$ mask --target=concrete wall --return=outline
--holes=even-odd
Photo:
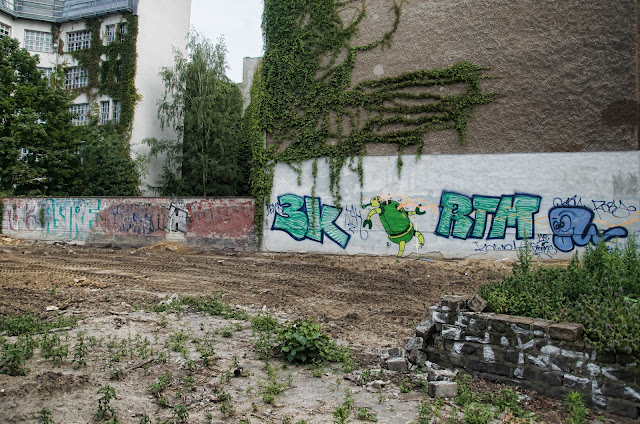
[[[303,163],[300,186],[296,182],[298,174],[287,165],[277,164],[271,200],[265,211],[263,249],[269,251],[296,251],[356,254],[397,255],[401,244],[389,238],[378,213],[371,216],[371,229],[362,225],[374,208],[366,205],[375,197],[398,202],[405,213],[414,212],[417,206],[422,214],[401,217],[391,226],[401,233],[410,225],[424,238],[424,245],[420,246],[421,237],[416,233],[406,241],[403,256],[412,254],[442,256],[449,258],[473,256],[502,258],[514,256],[527,239],[539,259],[567,258],[602,237],[611,243],[636,235],[640,227],[640,152],[614,152],[448,155],[424,155],[418,160],[413,156],[404,156],[401,177],[397,173],[397,156],[372,156],[364,158],[364,183],[361,191],[356,172],[343,168],[340,185],[342,200],[338,207],[329,190],[329,170],[323,159],[318,162],[318,177],[314,188],[310,161]]]
[[[245,198],[54,198],[4,198],[3,203],[2,228],[3,233],[19,239],[72,242],[93,245],[145,246],[167,240],[179,242],[192,247],[249,251],[256,251],[254,224],[254,200]]]
[[[141,96],[141,100],[136,107],[130,143],[133,155],[147,156],[150,148],[142,141],[146,138],[153,137],[160,139],[176,139],[177,135],[171,128],[161,129],[157,114],[157,103],[164,93],[164,85],[159,74],[162,67],[172,67],[174,63],[174,49],[186,55],[186,44],[190,26],[191,0],[140,0],[137,11],[139,28],[137,51],[138,57],[135,84],[138,91]],[[164,157],[152,159],[149,164],[149,173],[145,177],[142,187],[144,196],[157,194],[147,186],[156,184],[158,177],[161,173]]]
[[[455,1],[426,0],[402,2],[400,22],[390,46],[358,53],[352,84],[365,80],[396,76],[409,71],[447,67],[464,60],[490,68],[487,74],[497,78],[482,81],[484,91],[497,91],[501,96],[496,102],[476,108],[469,122],[466,144],[460,145],[454,130],[430,132],[425,137],[425,153],[479,153],[632,150],[638,147],[638,72],[636,67],[638,32],[638,2],[634,0],[601,1],[597,0],[569,0],[557,2],[494,0],[465,0]],[[358,38],[351,45],[363,44],[380,38],[394,23],[388,0],[366,1],[367,16],[359,26]],[[370,145],[367,154],[394,154],[396,146]]]

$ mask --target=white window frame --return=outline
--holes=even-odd
[[[106,28],[105,41],[105,45],[108,45],[115,41],[116,37],[116,25],[114,24],[112,25],[107,25]]]
[[[43,76],[43,78],[48,78],[46,79],[50,80],[53,74],[53,68],[41,67],[37,67],[38,71],[42,72]]]
[[[71,67],[65,69],[65,89],[71,89],[80,88],[88,86],[88,73],[85,67]]]
[[[6,36],[10,37],[11,35],[11,26],[4,24],[5,23],[0,23],[0,38]]]
[[[121,102],[119,101],[113,101],[113,120],[116,124],[120,122],[121,112]]]
[[[72,120],[73,125],[87,125],[89,122],[89,118],[88,114],[89,110],[89,103],[83,103],[79,104],[72,104],[69,110],[74,116]]]
[[[91,48],[91,31],[86,30],[84,31],[71,32],[67,33],[67,51],[70,52]]]
[[[25,29],[25,40],[24,44],[26,49],[31,51],[35,51],[49,53],[53,53],[53,37],[52,33]]]
[[[127,24],[126,22],[119,24],[119,41],[120,43],[124,42],[126,34],[128,33]]]
[[[101,101],[100,104],[100,122],[101,124],[105,124],[109,121],[110,115],[110,101]]]

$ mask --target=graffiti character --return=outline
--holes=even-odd
[[[627,229],[619,226],[607,229],[601,232],[593,222],[594,216],[594,212],[589,208],[582,206],[554,206],[549,211],[548,216],[553,234],[553,243],[557,249],[563,252],[568,252],[573,250],[575,246],[585,246],[590,243],[597,244],[598,240],[602,238],[606,242],[618,237],[622,238],[627,237],[628,233]]]
[[[370,206],[374,208],[368,213],[367,217],[362,226],[371,229],[372,225],[371,219],[374,215],[378,214],[382,224],[390,240],[399,245],[399,251],[397,256],[402,256],[406,243],[416,236],[419,242],[421,248],[424,244],[424,236],[414,228],[413,224],[409,221],[409,216],[414,215],[422,215],[426,213],[421,211],[417,206],[414,211],[408,212],[396,201],[390,200],[383,200],[378,196],[372,198],[370,203],[362,206],[363,209]]]

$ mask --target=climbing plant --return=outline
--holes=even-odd
[[[260,70],[260,93],[253,100],[261,125],[251,124],[258,135],[266,133],[269,145],[253,157],[253,167],[262,169],[259,179],[254,180],[253,192],[259,202],[268,201],[272,184],[273,168],[277,162],[287,163],[301,175],[301,161],[313,159],[314,192],[318,158],[324,158],[329,165],[330,189],[336,203],[340,203],[340,172],[346,163],[358,174],[361,187],[363,180],[362,158],[368,143],[391,143],[398,146],[398,176],[402,166],[401,154],[406,146],[416,146],[418,156],[423,152],[426,132],[452,129],[458,132],[460,143],[465,143],[468,119],[476,106],[493,102],[498,93],[483,91],[480,83],[487,68],[467,62],[461,62],[447,68],[413,71],[397,76],[365,81],[353,85],[352,74],[357,58],[362,52],[389,47],[400,24],[402,1],[394,0],[390,8],[393,18],[389,28],[382,30],[379,39],[360,45],[354,41],[359,26],[367,14],[365,2],[358,0],[265,0],[262,25],[265,44],[265,53]],[[441,94],[440,86],[452,86],[460,89],[443,91],[450,94]]]
[[[135,86],[135,78],[137,62],[137,53],[138,17],[127,13],[122,15],[122,19],[116,26],[115,39],[107,44],[102,41],[101,29],[103,20],[99,18],[86,19],[86,29],[91,32],[91,46],[87,49],[78,50],[68,53],[77,61],[79,66],[87,68],[89,80],[89,86],[73,90],[78,93],[85,93],[90,104],[94,104],[98,94],[107,95],[115,101],[120,101],[120,119],[116,125],[120,135],[128,137],[132,125],[135,106],[140,97]],[[59,28],[54,33],[59,35]]]

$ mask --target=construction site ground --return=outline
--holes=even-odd
[[[94,416],[99,409],[99,390],[107,385],[114,388],[117,397],[109,403],[120,423],[165,422],[214,423],[333,423],[335,410],[351,395],[356,403],[348,422],[358,422],[357,407],[374,414],[380,423],[416,423],[424,391],[403,387],[404,377],[379,373],[383,385],[358,385],[354,374],[380,372],[383,354],[414,334],[413,327],[429,315],[428,308],[446,294],[471,295],[487,282],[496,281],[511,270],[512,260],[472,259],[453,261],[367,256],[260,253],[256,254],[191,251],[175,243],[142,248],[94,248],[62,243],[26,242],[0,236],[0,316],[33,312],[39,319],[76,316],[78,326],[58,331],[69,348],[69,355],[58,364],[36,354],[25,365],[29,370],[26,376],[0,375],[0,423],[34,423],[34,417],[45,408],[55,423],[107,422]],[[272,359],[270,371],[257,355],[250,320],[226,319],[186,310],[180,313],[154,312],[152,306],[171,298],[217,296],[252,315],[267,311],[282,322],[308,318],[322,324],[324,331],[341,345],[351,347],[357,360],[356,373],[346,373],[337,363],[319,369],[290,364],[280,358]],[[562,423],[568,416],[561,402],[520,390],[523,407],[535,413],[539,422]],[[90,342],[85,367],[71,361],[79,332]],[[215,354],[208,365],[203,364],[191,340],[209,340]],[[474,378],[473,391],[497,393],[506,387]],[[456,406],[453,399],[445,399],[440,408],[440,422],[447,422]],[[186,336],[187,354],[170,350],[170,341],[178,335]],[[263,400],[269,382],[279,382],[281,390],[270,403]],[[592,411],[591,419],[620,422],[626,421]],[[160,396],[151,388],[164,376],[169,376]],[[4,336],[11,343],[17,338]]]

